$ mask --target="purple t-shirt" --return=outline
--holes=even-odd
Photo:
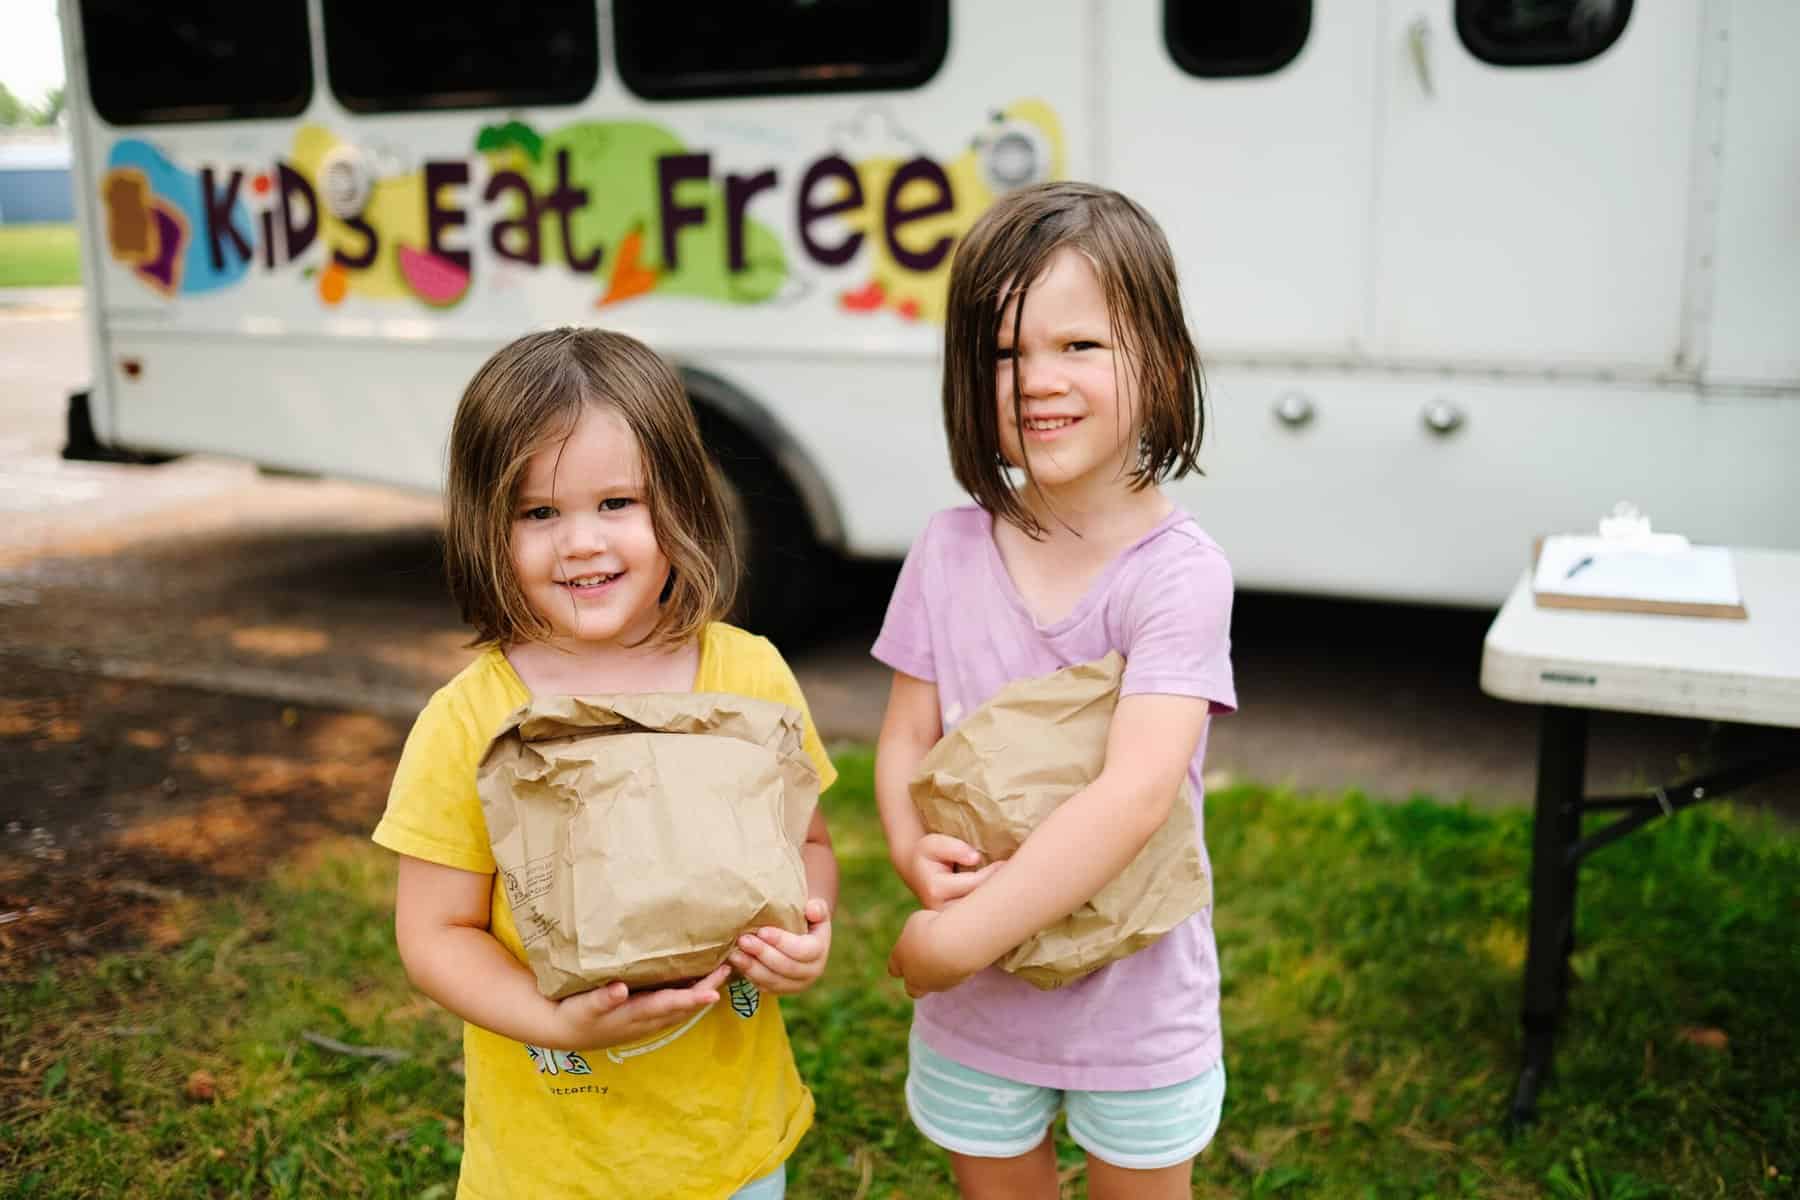
[[[935,683],[946,732],[1008,684],[1120,652],[1127,660],[1120,694],[1157,693],[1207,698],[1214,714],[1237,706],[1228,649],[1233,580],[1223,552],[1184,511],[1176,510],[1112,561],[1067,616],[1047,626],[1038,625],[1016,590],[993,540],[991,515],[966,505],[935,514],[905,560],[873,656],[898,671]],[[915,1005],[914,1030],[936,1052],[976,1069],[1034,1085],[1081,1090],[1140,1090],[1182,1082],[1211,1068],[1221,1056],[1218,965],[1209,906],[1146,948],[1059,989],[1045,992],[996,968],[986,969],[949,992],[925,996]],[[1188,770],[1201,861],[1211,874],[1202,833],[1204,733]]]

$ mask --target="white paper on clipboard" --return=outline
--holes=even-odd
[[[1722,546],[1692,546],[1679,539],[1656,546],[1591,535],[1554,535],[1544,538],[1533,579],[1534,592],[1604,600],[1625,600],[1672,604],[1737,606],[1742,602],[1730,549]]]

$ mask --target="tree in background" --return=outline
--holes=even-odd
[[[16,96],[4,83],[0,83],[0,127],[39,126],[50,126],[56,124],[64,109],[65,100],[64,87],[60,85],[46,91],[42,105],[32,105]]]
[[[58,123],[64,111],[65,105],[65,88],[61,84],[46,91],[43,103],[35,111],[35,124],[50,126]]]
[[[15,126],[29,123],[30,110],[28,106],[11,92],[4,83],[0,83],[0,126]]]

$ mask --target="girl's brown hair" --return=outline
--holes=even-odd
[[[1030,286],[1044,273],[1053,254],[1067,246],[1090,260],[1104,291],[1115,343],[1137,366],[1139,446],[1130,484],[1134,490],[1199,471],[1198,456],[1204,428],[1202,372],[1182,311],[1173,255],[1158,225],[1140,206],[1114,190],[1066,180],[1032,186],[1005,195],[979,218],[957,248],[949,282],[943,397],[944,418],[956,480],[982,508],[1039,538],[1042,524],[1024,507],[1001,454],[996,383],[998,332],[1004,309],[1012,299],[1015,342]],[[1018,370],[1013,372],[1013,421],[1022,423]]]
[[[585,405],[603,406],[617,413],[632,431],[642,460],[647,504],[656,541],[672,567],[651,643],[680,645],[730,609],[740,570],[717,470],[703,445],[691,406],[679,378],[657,354],[633,338],[609,331],[566,327],[524,336],[499,350],[476,372],[461,397],[451,430],[446,500],[445,563],[450,588],[478,644],[546,640],[551,628],[529,605],[510,565],[512,529],[526,465],[533,454],[568,437]]]

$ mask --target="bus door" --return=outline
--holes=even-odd
[[[1374,11],[1362,4],[1315,4],[1310,0],[1247,0],[1226,4],[1176,0],[1130,0],[1103,6],[1105,140],[1098,163],[1107,181],[1141,202],[1165,226],[1181,268],[1183,289],[1203,353],[1341,358],[1354,351],[1363,300],[1371,125],[1368,60]]]
[[[1376,58],[1380,129],[1374,256],[1377,268],[1372,340],[1379,354],[1394,358],[1538,368],[1558,363],[1647,372],[1680,370],[1683,283],[1701,19],[1697,0],[1386,0]]]

